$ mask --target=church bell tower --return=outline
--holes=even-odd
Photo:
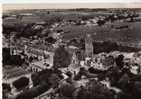
[[[86,57],[93,57],[93,42],[92,38],[90,34],[86,34],[85,39],[85,53]]]

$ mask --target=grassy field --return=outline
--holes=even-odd
[[[112,26],[113,24],[114,26],[115,27],[121,26],[128,25],[129,28],[118,29],[112,28],[110,23],[103,26],[93,26],[77,25],[78,26],[74,25],[66,26],[59,28],[56,29],[62,29],[65,33],[63,34],[63,38],[67,40],[70,39],[74,38],[75,37],[84,37],[86,32],[91,34],[93,39],[96,40],[100,40],[100,41],[104,40],[108,40],[120,42],[137,43],[139,42],[137,41],[141,41],[141,22],[115,22],[113,23],[112,22]]]

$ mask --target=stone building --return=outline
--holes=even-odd
[[[86,57],[93,57],[93,41],[90,34],[86,34],[85,43],[85,53]]]

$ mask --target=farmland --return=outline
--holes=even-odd
[[[67,39],[71,39],[75,37],[82,37],[86,34],[84,33],[88,33],[92,34],[93,38],[93,40],[99,41],[104,40],[109,40],[117,42],[129,43],[133,43],[137,44],[141,39],[141,32],[140,34],[141,28],[140,29],[141,22],[136,22],[132,23],[128,22],[120,23],[122,22],[117,22],[110,24],[106,24],[103,26],[96,26],[90,25],[92,26],[81,25],[75,26],[77,25],[71,25],[58,28],[61,29],[65,32],[63,36],[63,38],[67,40]],[[112,25],[116,26],[114,27],[121,25],[128,25],[129,27],[130,28],[124,29],[115,29],[110,26]]]
[[[140,30],[141,21],[129,22],[125,21],[125,20],[121,22],[122,21],[116,20],[118,21],[111,22],[107,22],[103,25],[101,26],[93,24],[90,23],[89,25],[85,24],[69,24],[69,23],[63,26],[59,26],[54,28],[54,30],[63,30],[64,33],[62,35],[64,40],[69,40],[75,37],[84,37],[86,33],[90,33],[91,34],[94,41],[104,41],[111,40],[109,41],[120,43],[124,45],[132,45],[138,47],[140,47],[141,35]],[[54,11],[50,10],[46,11],[47,10],[43,10],[37,11],[39,10],[31,11],[33,10],[27,12],[26,10],[20,11],[11,12],[12,15],[15,15],[18,17],[11,19],[9,19],[14,21],[9,21],[9,20],[4,18],[3,21],[3,26],[5,27],[9,27],[7,26],[11,25],[11,27],[15,29],[19,26],[23,27],[25,25],[23,24],[28,24],[45,22],[46,25],[44,27],[42,31],[47,28],[50,28],[50,25],[52,25],[55,23],[62,23],[68,21],[72,21],[75,23],[80,22],[84,19],[87,21],[89,21],[89,19],[93,19],[110,16],[112,14],[111,12],[107,10],[103,11],[97,11],[91,10],[93,11],[85,10],[87,11],[81,10],[83,11],[71,10],[58,10]],[[121,26],[127,26],[127,28],[117,29]],[[28,16],[24,14],[27,13],[32,13],[32,14]],[[21,19],[19,19],[18,16],[21,16]],[[43,32],[39,32],[38,34],[42,33]],[[140,14],[139,10],[138,13]],[[20,31],[17,32],[20,33]],[[26,32],[25,30],[24,33]]]

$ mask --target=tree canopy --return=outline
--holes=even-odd
[[[69,52],[62,46],[60,46],[60,47],[56,49],[54,57],[54,66],[61,67],[66,67],[70,64],[71,60]]]
[[[28,86],[29,82],[29,78],[25,77],[22,77],[13,82],[13,86],[18,90],[19,90],[27,86]]]

